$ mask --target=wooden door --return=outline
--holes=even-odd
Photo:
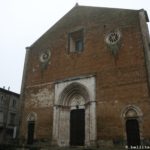
[[[127,139],[127,143],[129,148],[132,146],[139,146],[140,144],[140,137],[139,128],[139,124],[137,120],[135,119],[130,119],[126,121],[126,127]]]
[[[27,140],[27,144],[33,144],[34,138],[34,134],[35,122],[33,121],[29,121],[28,124],[28,133]]]
[[[82,146],[84,145],[85,135],[85,110],[83,109],[75,109],[77,110],[72,110],[70,116],[70,145],[73,146]]]

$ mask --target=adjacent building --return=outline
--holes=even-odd
[[[45,144],[61,146],[86,146],[109,145],[114,145],[119,143],[130,146],[146,144],[150,143],[150,52],[150,41],[147,23],[149,20],[146,11],[142,9],[138,10],[121,9],[97,7],[81,6],[76,5],[63,17],[34,43],[29,47],[27,47],[22,87],[21,99],[22,103],[21,108],[22,108],[20,132],[20,138],[27,144],[41,143]]]
[[[1,88],[0,89],[0,144],[5,144],[13,142],[11,141],[15,139],[16,139],[19,125],[19,99],[20,95],[11,91]]]

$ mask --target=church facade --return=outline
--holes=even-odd
[[[129,146],[133,145],[141,145],[145,142],[149,143],[150,136],[150,132],[149,128],[150,124],[150,96],[149,92],[150,78],[150,41],[147,24],[149,20],[145,10],[134,10],[94,7],[81,6],[75,6],[63,17],[33,44],[29,47],[27,47],[22,86],[21,99],[22,102],[21,107],[22,108],[20,130],[20,139],[27,144],[42,143],[64,147],[65,146],[93,146],[105,144],[113,144],[122,143]]]

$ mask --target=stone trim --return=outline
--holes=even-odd
[[[143,114],[140,108],[134,105],[128,105],[122,110],[121,115],[122,121],[124,129],[123,128],[125,143],[125,145],[127,145],[127,141],[126,126],[126,121],[130,119],[136,119],[138,121],[139,127],[139,131],[141,143],[143,139],[142,128],[142,120]],[[131,111],[135,112],[136,115],[134,116],[126,116],[129,111]]]
[[[96,103],[95,96],[96,98],[95,91],[95,77],[89,77],[87,78],[78,79],[74,80],[70,80],[65,82],[56,83],[55,86],[55,97],[53,109],[54,110],[53,119],[53,144],[58,145],[62,147],[70,146],[70,113],[72,109],[76,109],[74,105],[72,106],[74,102],[71,100],[75,98],[75,96],[79,96],[81,101],[82,102],[78,105],[78,109],[85,109],[85,146],[92,146],[94,142],[96,145]]]

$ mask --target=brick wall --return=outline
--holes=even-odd
[[[97,135],[98,139],[110,139],[121,138],[125,139],[125,123],[121,115],[121,113],[125,106],[130,105],[136,105],[143,111],[142,128],[142,133],[143,137],[149,137],[150,133],[148,129],[150,125],[149,117],[150,106],[149,97],[149,93],[143,46],[141,32],[139,24],[138,11],[113,9],[77,7],[72,9],[68,14],[59,21],[38,40],[30,48],[28,65],[27,66],[27,77],[25,81],[25,95],[24,99],[25,103],[22,127],[22,133],[25,137],[26,127],[26,116],[31,111],[38,113],[38,118],[36,138],[50,138],[52,131],[52,115],[53,111],[52,107],[53,101],[53,97],[51,97],[51,104],[46,106],[34,105],[33,102],[33,94],[38,94],[40,90],[47,89],[52,92],[54,91],[54,83],[59,80],[85,75],[96,75],[96,90],[97,112]],[[81,53],[72,53],[68,52],[68,33],[80,28],[84,28],[84,51]],[[116,57],[113,56],[109,50],[104,40],[106,34],[116,28],[120,30],[122,36],[121,41],[121,46]],[[50,49],[51,53],[51,58],[46,68],[42,68],[39,58],[44,49]]]

